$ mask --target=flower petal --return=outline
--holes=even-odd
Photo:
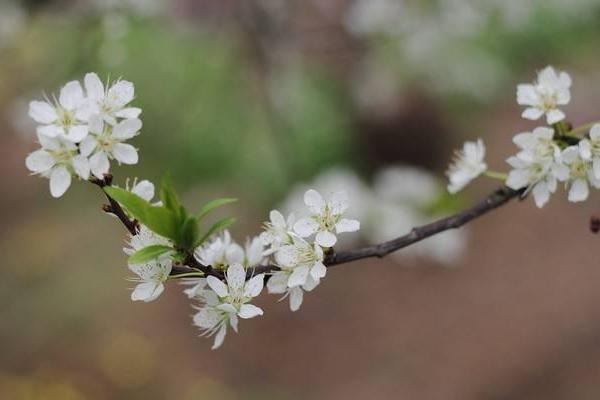
[[[225,297],[229,295],[229,291],[227,285],[225,285],[222,281],[217,278],[213,276],[209,276],[205,279],[207,279],[207,283],[210,288],[220,297]]]
[[[548,111],[546,115],[547,119],[547,123],[550,125],[554,124],[562,120],[567,116],[562,111],[557,109],[553,109],[553,110]]]
[[[104,151],[100,151],[95,154],[89,159],[90,168],[93,175],[100,179],[103,179],[104,175],[109,172],[110,168],[110,163],[106,154]]]
[[[34,173],[38,173],[47,171],[53,167],[55,163],[55,160],[50,153],[42,149],[35,151],[28,155],[25,161],[26,162],[26,166],[30,171]]]
[[[104,98],[105,94],[104,86],[102,82],[96,73],[87,73],[84,78],[84,84],[87,95],[90,99],[96,100],[100,100]]]
[[[263,315],[263,310],[260,308],[256,306],[249,304],[244,304],[240,307],[240,311],[238,312],[238,316],[241,318],[245,319],[249,319],[259,315]]]
[[[316,214],[320,214],[326,203],[320,193],[313,189],[309,189],[304,196],[304,201],[311,211]]]
[[[131,192],[137,195],[147,201],[151,201],[155,194],[155,187],[153,183],[147,180],[142,180],[135,185],[131,190]]]
[[[133,100],[134,96],[134,86],[131,82],[125,81],[117,81],[108,91],[108,98],[114,107],[121,108]]]
[[[214,342],[213,345],[211,349],[214,350],[218,348],[223,344],[226,334],[226,324],[223,324],[215,336]]]
[[[303,301],[303,291],[300,287],[296,287],[291,289],[289,293],[290,301],[290,308],[293,312],[297,311],[300,307]]]
[[[129,107],[121,110],[115,113],[115,116],[121,118],[127,119],[138,118],[142,111],[140,108],[133,107]]]
[[[321,262],[316,262],[312,268],[311,267],[310,273],[313,278],[313,279],[318,280],[324,277],[325,277],[327,269],[325,265]]]
[[[299,236],[303,237],[307,237],[315,233],[319,229],[319,225],[314,219],[310,218],[303,218],[294,223],[293,229]]]
[[[78,81],[71,81],[66,84],[60,91],[59,102],[64,109],[71,111],[82,105],[84,101],[84,94],[81,85]]]
[[[80,155],[75,157],[74,157],[72,162],[74,170],[79,177],[85,180],[89,179],[90,172],[90,168],[88,159],[84,156]]]
[[[137,285],[131,295],[131,300],[135,301],[139,301],[150,302],[154,300],[160,296],[164,290],[164,285],[159,282],[144,282]]]
[[[244,286],[246,279],[246,270],[241,264],[237,263],[228,267],[226,275],[227,280],[227,284],[232,291],[237,292],[242,290]]]
[[[88,126],[84,125],[75,125],[77,126],[72,126],[69,130],[66,136],[67,139],[75,143],[78,143],[85,139],[88,134]]]
[[[332,232],[326,231],[322,231],[318,232],[315,238],[315,242],[321,246],[322,247],[332,247],[336,244],[337,240],[336,236]]]
[[[66,191],[69,187],[71,183],[71,175],[65,167],[59,167],[52,170],[50,177],[50,191],[52,196],[56,198],[61,197]]]
[[[263,288],[264,284],[264,274],[260,274],[255,276],[245,283],[244,290],[244,297],[254,297],[258,296],[261,292]]]
[[[354,232],[359,230],[360,228],[360,222],[356,220],[348,219],[341,219],[336,225],[336,232],[338,233],[349,232]]]
[[[309,269],[308,266],[301,266],[294,269],[288,280],[288,287],[292,288],[293,287],[300,286],[304,284],[305,284],[307,277],[309,273]]]
[[[568,200],[572,202],[579,202],[584,201],[588,198],[589,194],[589,187],[587,181],[584,179],[577,179],[572,182],[569,192],[568,196]]]
[[[532,107],[525,109],[522,114],[522,117],[526,119],[532,120],[536,120],[540,118],[544,113],[544,111],[540,109]]]
[[[44,101],[33,101],[29,103],[29,116],[35,121],[42,124],[50,124],[56,121],[58,118],[56,111],[54,107],[48,103]]]
[[[131,138],[135,136],[139,132],[142,127],[142,123],[140,119],[136,118],[132,119],[129,119],[122,121],[115,125],[113,129],[112,136],[120,140],[126,140]]]
[[[287,285],[289,277],[289,274],[283,271],[278,271],[271,276],[267,282],[267,289],[269,293],[275,294],[279,294],[284,293],[287,289]]]
[[[139,158],[137,151],[134,146],[124,143],[115,143],[112,149],[112,154],[116,160],[123,164],[132,165],[137,163]]]
[[[42,135],[50,138],[54,138],[60,135],[64,134],[64,130],[62,127],[55,125],[43,125],[45,126],[41,126],[37,127],[36,132],[40,135]]]

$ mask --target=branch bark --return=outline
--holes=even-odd
[[[412,229],[410,233],[382,243],[353,250],[338,252],[334,251],[326,255],[324,263],[329,267],[367,258],[376,257],[381,258],[388,254],[409,246],[442,232],[460,227],[507,203],[511,200],[524,194],[525,190],[514,190],[504,186],[497,189],[474,206],[458,213]],[[171,274],[176,275],[184,273],[201,271],[207,275],[211,275],[223,279],[224,275],[222,271],[203,265],[196,260],[193,254],[188,254],[183,263],[174,266]],[[130,219],[118,203],[103,191],[110,203],[103,207],[104,211],[116,215],[132,236],[138,233],[139,225],[137,221]],[[263,265],[248,271],[249,275],[272,272],[280,269],[274,265]],[[112,176],[107,174],[103,180],[95,179],[91,182],[102,188],[112,183]]]

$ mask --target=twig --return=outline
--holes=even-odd
[[[110,174],[106,174],[103,179],[92,178],[90,181],[100,187],[105,195],[110,204],[103,205],[103,210],[108,213],[110,213],[118,217],[128,231],[132,235],[136,235],[139,230],[139,223],[134,219],[130,219],[120,205],[111,197],[103,190],[103,188],[112,184],[113,176]]]
[[[511,200],[523,194],[524,190],[516,191],[506,187],[503,187],[496,190],[474,206],[456,214],[430,223],[422,226],[413,228],[410,233],[392,240],[378,244],[354,250],[339,252],[333,252],[328,255],[325,260],[325,265],[329,267],[371,257],[383,257],[390,253],[419,242],[427,238],[442,232],[460,227],[473,220],[505,204]],[[279,268],[273,265],[268,265],[264,266],[260,266],[254,269],[254,274],[265,273],[278,270]]]

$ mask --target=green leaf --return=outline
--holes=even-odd
[[[208,231],[203,235],[201,239],[194,244],[194,248],[200,245],[210,237],[215,234],[225,229],[234,223],[235,223],[236,219],[234,218],[225,218],[218,221],[210,227]]]
[[[123,189],[115,187],[105,187],[105,192],[119,203],[136,219],[141,223],[145,225],[154,232],[160,235],[175,241],[177,244],[180,240],[179,219],[176,214],[162,206],[154,206],[150,203],[135,194]]]
[[[164,206],[168,209],[176,213],[179,213],[182,207],[172,183],[170,175],[166,174],[163,178],[161,182],[161,187],[159,196]]]
[[[194,218],[187,218],[184,223],[182,227],[181,237],[181,241],[180,246],[185,249],[189,250],[193,250],[195,244],[198,239],[199,232],[198,231],[199,229],[197,220]]]
[[[221,199],[216,199],[210,202],[203,206],[196,216],[197,220],[201,220],[203,218],[209,213],[215,209],[224,205],[230,204],[235,202],[238,200],[235,198],[219,198]]]
[[[171,247],[163,245],[153,245],[145,247],[139,250],[128,258],[128,263],[133,264],[141,264],[151,260],[155,259],[164,254],[173,250]]]

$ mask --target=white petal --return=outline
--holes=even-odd
[[[241,264],[244,260],[244,249],[239,245],[235,243],[231,243],[226,250],[226,254],[225,255],[226,261],[230,264]]]
[[[526,187],[529,183],[529,174],[526,170],[520,169],[510,170],[508,177],[506,181],[506,185],[510,188],[516,190]]]
[[[207,283],[210,288],[220,297],[225,297],[229,295],[229,291],[227,285],[225,285],[222,281],[217,278],[213,276],[209,276],[205,279],[207,279]]]
[[[235,292],[240,291],[243,289],[246,279],[246,271],[242,265],[237,263],[228,267],[226,275],[227,279],[227,283],[230,289]]]
[[[579,202],[583,201],[587,199],[589,195],[589,189],[587,181],[583,179],[577,179],[571,183],[571,187],[569,191],[568,200],[572,202]]]
[[[592,155],[592,147],[590,141],[586,139],[582,139],[579,143],[578,145],[581,158],[587,160],[591,159]]]
[[[45,126],[41,126],[37,127],[36,132],[40,135],[42,135],[50,138],[54,138],[60,135],[64,134],[64,130],[62,127],[55,125],[43,125]]]
[[[149,302],[154,300],[159,297],[164,290],[164,285],[159,282],[145,282],[137,285],[131,295],[131,299],[134,301],[140,301]]]
[[[237,313],[237,310],[232,304],[228,303],[224,303],[219,305],[216,308],[222,311],[230,314],[234,314]]]
[[[87,73],[84,78],[84,84],[88,97],[95,100],[100,100],[104,98],[105,93],[104,86],[102,82],[96,73]]]
[[[88,136],[88,126],[84,125],[77,125],[70,128],[68,133],[66,136],[68,140],[70,140],[75,143],[79,143],[80,142]]]
[[[517,103],[521,105],[525,105],[532,106],[537,104],[539,99],[536,91],[533,85],[529,84],[521,84],[517,86]]]
[[[138,163],[138,154],[136,149],[132,145],[124,143],[115,143],[112,149],[112,154],[116,160],[124,164],[131,165]]]
[[[325,206],[325,202],[323,198],[320,193],[313,189],[310,189],[305,193],[304,198],[305,203],[313,213],[320,213]]]
[[[321,262],[317,262],[311,269],[310,273],[313,278],[313,279],[318,280],[324,277],[325,277],[327,269],[325,265]]]
[[[53,167],[55,163],[55,159],[51,154],[44,150],[37,150],[28,155],[26,159],[26,166],[31,172],[38,173],[47,171]]]
[[[238,312],[238,316],[241,318],[245,319],[249,319],[259,315],[263,315],[263,310],[260,308],[250,304],[244,304],[240,307],[240,311]]]
[[[545,182],[539,182],[533,187],[532,192],[536,206],[541,209],[547,202],[549,200],[550,194],[549,188]]]
[[[354,232],[359,230],[360,228],[360,222],[356,220],[348,219],[341,219],[336,225],[336,232],[338,233],[349,232]]]
[[[135,118],[133,119],[128,119],[121,122],[116,125],[113,129],[112,136],[120,140],[126,140],[131,138],[135,136],[140,130],[142,126],[142,123],[140,119]]]
[[[75,157],[74,156],[72,163],[73,163],[73,167],[75,171],[79,177],[86,180],[89,178],[90,174],[90,168],[88,160],[85,156],[80,155]]]
[[[336,215],[340,215],[344,213],[348,209],[349,203],[348,194],[344,191],[339,191],[341,192],[336,192],[332,194],[329,202],[331,206],[331,210],[332,214]]]
[[[275,254],[275,259],[278,265],[282,267],[295,267],[298,263],[298,256],[297,251],[295,246],[291,245],[285,245],[280,247]]]
[[[84,94],[81,85],[78,81],[71,81],[66,84],[60,91],[59,102],[63,108],[71,111],[82,105],[84,98]]]
[[[536,108],[532,107],[524,110],[522,114],[522,117],[526,119],[532,120],[536,120],[540,118],[544,113],[543,110]]]
[[[115,116],[120,118],[129,119],[138,118],[142,111],[140,108],[130,107],[121,110],[115,113]]]
[[[547,123],[551,125],[561,121],[562,120],[567,116],[560,110],[556,109],[548,111],[547,114]]]
[[[194,315],[193,320],[194,325],[204,329],[210,329],[216,326],[221,320],[221,316],[218,312],[211,308],[205,307],[201,309],[200,308],[199,312]]]
[[[280,212],[276,210],[272,210],[269,215],[271,224],[276,227],[284,227],[286,226],[286,222],[284,217],[283,216]]]
[[[305,291],[311,291],[319,285],[320,281],[319,279],[313,279],[311,275],[309,275],[306,282],[302,287]]]
[[[155,188],[154,184],[147,180],[143,180],[139,182],[132,188],[131,192],[137,195],[147,201],[151,201],[155,194]]]
[[[108,173],[110,169],[110,163],[106,154],[104,151],[100,151],[95,154],[89,159],[90,167],[91,171],[97,178],[102,179],[106,173]]]
[[[600,179],[600,157],[595,157],[593,160],[593,172],[596,179]]]
[[[134,96],[134,87],[132,83],[127,81],[119,81],[112,86],[108,91],[108,97],[113,105],[119,108],[124,106],[133,100]]]
[[[336,235],[328,231],[321,231],[319,232],[318,232],[315,238],[316,243],[317,243],[322,247],[332,247],[336,244],[337,240]]]
[[[302,218],[295,223],[293,227],[294,231],[301,237],[307,237],[315,233],[319,229],[319,225],[314,219],[310,218]]]
[[[66,191],[69,187],[71,183],[71,175],[65,167],[60,167],[53,170],[50,176],[50,191],[52,196],[56,198],[61,197]]]
[[[231,326],[236,333],[238,332],[238,324],[239,320],[237,315],[235,314],[230,314],[229,317],[229,322]]]
[[[254,297],[258,296],[261,292],[263,288],[264,284],[264,273],[259,275],[255,276],[245,283],[244,290],[244,297]]]
[[[89,135],[79,144],[80,153],[85,156],[89,156],[96,148],[97,144],[97,140],[93,136]]]
[[[309,273],[309,268],[306,266],[302,266],[295,268],[289,278],[288,283],[288,287],[294,287],[303,285],[306,281],[307,277]]]
[[[275,273],[271,276],[267,282],[267,288],[269,293],[278,294],[284,293],[287,289],[288,277],[288,273],[281,271]]]
[[[289,293],[290,301],[290,308],[293,312],[297,311],[300,307],[302,303],[303,299],[303,292],[301,288],[297,287],[290,289],[290,295]]]
[[[56,121],[58,117],[56,111],[54,107],[48,103],[43,101],[32,101],[29,105],[29,116],[35,121],[42,124],[50,124]]]
[[[211,349],[214,350],[218,348],[223,344],[226,334],[226,326],[227,325],[223,324],[215,336],[215,337],[213,345]]]
[[[594,141],[599,141],[600,139],[600,124],[595,124],[590,130],[589,137]]]

